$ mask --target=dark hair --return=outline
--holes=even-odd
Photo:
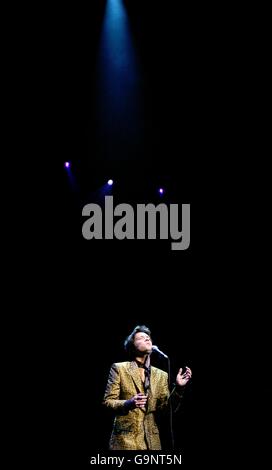
[[[151,336],[151,332],[147,326],[143,325],[137,325],[132,332],[126,339],[124,343],[124,345],[125,349],[129,356],[129,357],[133,357],[135,353],[134,340],[135,335],[139,332],[143,332],[150,336]]]

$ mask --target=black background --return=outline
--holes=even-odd
[[[48,459],[64,466],[87,467],[89,458],[107,445],[111,424],[100,405],[110,366],[114,361],[125,360],[122,349],[123,339],[137,323],[144,323],[151,327],[155,343],[168,352],[173,364],[173,372],[186,365],[192,367],[193,377],[179,422],[175,423],[177,441],[184,453],[188,469],[200,464],[218,467],[228,459],[233,462],[235,451],[240,451],[241,462],[245,457],[240,437],[253,438],[253,448],[257,445],[256,430],[264,443],[263,432],[268,414],[268,395],[270,390],[266,294],[268,290],[267,280],[258,285],[263,272],[260,263],[266,253],[254,231],[256,218],[263,228],[263,215],[258,203],[262,196],[256,159],[263,151],[262,136],[267,124],[261,119],[256,95],[251,93],[253,80],[251,60],[259,66],[254,54],[254,37],[241,30],[241,23],[246,30],[245,13],[231,7],[227,9],[204,5],[181,6],[179,2],[125,1],[134,41],[143,70],[142,91],[146,105],[143,121],[144,136],[135,149],[129,141],[112,140],[110,157],[101,152],[96,116],[96,60],[105,3],[97,0],[82,6],[49,7],[37,15],[37,32],[28,39],[33,49],[31,82],[37,99],[31,135],[38,161],[46,162],[45,168],[39,168],[31,184],[29,209],[34,230],[29,238],[33,254],[31,261],[32,281],[28,291],[32,294],[35,316],[24,316],[21,323],[35,332],[29,347],[28,362],[35,386],[30,395],[37,411],[36,417],[41,464]],[[112,174],[118,182],[113,195],[122,202],[155,201],[154,190],[162,182],[168,189],[165,202],[191,203],[191,246],[186,252],[171,252],[169,243],[156,241],[85,241],[81,234],[81,206]],[[79,190],[72,191],[64,166],[66,160],[70,160]],[[33,44],[41,29],[42,39],[39,45]],[[248,178],[249,169],[256,173]]]

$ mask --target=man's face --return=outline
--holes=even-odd
[[[139,332],[135,334],[134,339],[134,345],[137,352],[141,354],[147,354],[152,352],[152,343],[151,339],[149,335],[143,332]]]

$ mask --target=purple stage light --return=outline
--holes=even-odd
[[[68,168],[70,167],[70,162],[66,161],[68,162],[65,162],[65,167]]]
[[[111,186],[113,185],[113,180],[111,179],[108,180],[108,185]]]

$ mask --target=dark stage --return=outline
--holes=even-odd
[[[56,455],[50,461],[59,467],[88,468],[90,458],[107,450],[112,421],[101,404],[111,363],[126,360],[122,345],[125,338],[138,323],[150,326],[155,343],[170,356],[173,377],[180,367],[191,366],[193,375],[180,410],[173,422],[176,446],[183,456],[183,468],[220,468],[240,445],[240,422],[250,423],[249,406],[255,416],[266,414],[270,384],[268,376],[268,331],[258,319],[249,319],[242,299],[249,295],[240,284],[240,253],[233,262],[233,240],[238,232],[235,249],[243,247],[233,210],[236,200],[233,187],[242,180],[237,171],[237,153],[230,135],[238,133],[235,123],[236,113],[227,114],[234,100],[232,77],[226,56],[229,39],[220,35],[222,28],[226,27],[223,13],[214,21],[214,10],[211,6],[149,0],[93,0],[81,6],[55,6],[50,15],[49,28],[44,40],[48,66],[43,69],[42,105],[46,134],[39,142],[50,170],[42,196],[46,208],[35,222],[35,231],[41,225],[40,235],[36,240],[33,268],[35,291],[42,306],[34,340],[43,354],[36,367],[41,373],[41,382],[36,386],[44,396],[36,419],[50,430],[39,441],[45,460],[52,448]],[[85,240],[82,235],[82,206],[91,203],[99,203],[104,195],[112,195],[116,204],[191,204],[191,235],[189,248],[183,251],[172,251],[170,241],[165,239]],[[265,376],[258,400],[252,405],[251,392],[255,385],[247,385],[251,367]],[[263,340],[258,350],[251,347],[255,331]],[[153,364],[165,370],[165,361],[152,353]],[[169,444],[168,421],[164,423],[166,450]],[[40,211],[40,199],[32,196],[33,203]],[[252,306],[259,312],[259,304],[252,299]],[[113,178],[113,187],[106,185]]]

